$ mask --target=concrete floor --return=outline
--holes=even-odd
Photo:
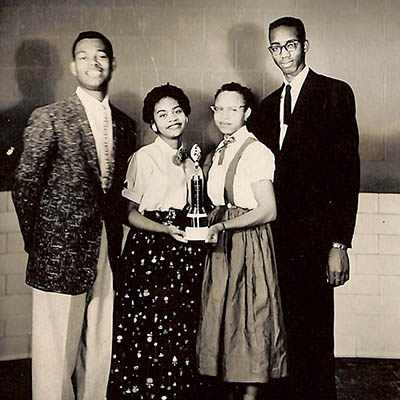
[[[336,368],[336,379],[338,391],[338,400],[396,400],[400,399],[400,360],[376,359],[366,359],[360,358],[358,359],[337,359]]]
[[[340,358],[336,360],[336,377],[338,392],[338,400],[400,400],[400,360]],[[30,359],[0,362],[0,400],[27,400],[31,398]]]

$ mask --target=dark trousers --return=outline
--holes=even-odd
[[[290,252],[290,248],[283,246],[277,246],[277,263],[287,341],[289,372],[289,378],[271,384],[283,395],[275,397],[279,399],[304,400],[336,400],[334,353],[334,313],[333,288],[326,281],[326,270],[327,254],[295,254]]]

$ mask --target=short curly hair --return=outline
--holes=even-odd
[[[180,88],[167,83],[167,84],[155,87],[149,92],[147,94],[145,98],[142,113],[142,117],[144,122],[151,124],[154,120],[153,114],[155,105],[162,99],[168,97],[175,99],[179,105],[182,109],[186,116],[190,116],[191,110],[190,101],[186,94]]]
[[[72,56],[75,61],[75,50],[77,45],[81,40],[88,39],[98,39],[102,41],[105,47],[105,51],[108,57],[112,60],[114,56],[113,49],[112,45],[109,39],[101,33],[96,31],[83,31],[85,32],[80,32],[76,39],[75,40],[72,47]]]
[[[240,84],[236,82],[229,82],[231,83],[226,83],[221,86],[216,92],[214,97],[214,101],[216,100],[219,94],[226,91],[231,92],[235,92],[239,93],[243,97],[245,105],[245,109],[251,108],[253,111],[255,108],[256,102],[253,94],[251,90],[247,87],[243,86]]]
[[[306,34],[305,27],[303,21],[297,18],[288,16],[289,17],[282,17],[270,23],[268,30],[269,32],[269,38],[271,38],[271,34],[273,30],[281,26],[290,27],[296,28],[298,37],[298,40],[303,44],[306,40]]]

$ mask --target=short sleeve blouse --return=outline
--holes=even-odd
[[[122,195],[126,198],[139,204],[139,213],[145,210],[152,211],[166,211],[170,208],[183,209],[187,201],[187,177],[182,165],[176,165],[172,162],[177,150],[172,148],[159,137],[153,143],[145,146],[134,153],[129,165],[125,182],[126,188],[122,191]]]
[[[253,209],[257,207],[257,203],[253,193],[251,185],[256,182],[264,180],[268,180],[273,181],[275,166],[275,161],[273,153],[265,145],[258,141],[256,141],[247,147],[239,161],[234,179],[233,186],[234,201],[235,205],[244,208]],[[222,143],[218,147],[213,157],[213,161],[208,176],[208,194],[214,205],[224,205],[224,188],[227,170],[231,161],[241,146],[248,137],[256,137],[248,131],[245,126],[233,134],[235,141],[227,146],[222,164],[218,166],[219,153],[219,149]]]

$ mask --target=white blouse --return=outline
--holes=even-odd
[[[269,180],[273,181],[275,166],[275,159],[273,153],[265,145],[258,141],[255,141],[246,148],[239,161],[233,183],[234,201],[235,205],[244,208],[253,209],[257,207],[257,203],[250,184],[263,180]],[[218,166],[218,161],[220,154],[219,149],[223,141],[217,146],[209,172],[207,190],[210,198],[214,205],[225,205],[224,196],[224,189],[226,174],[231,161],[241,146],[248,137],[256,137],[248,131],[245,125],[233,134],[234,141],[227,146],[222,164]]]
[[[173,159],[176,154],[177,150],[172,148],[158,136],[154,142],[141,148],[134,153],[129,165],[125,182],[126,188],[122,190],[122,195],[126,198],[139,204],[139,213],[145,210],[152,211],[167,211],[170,207],[178,209],[183,209],[187,202],[187,183],[188,179],[182,164],[178,166],[173,163]]]

